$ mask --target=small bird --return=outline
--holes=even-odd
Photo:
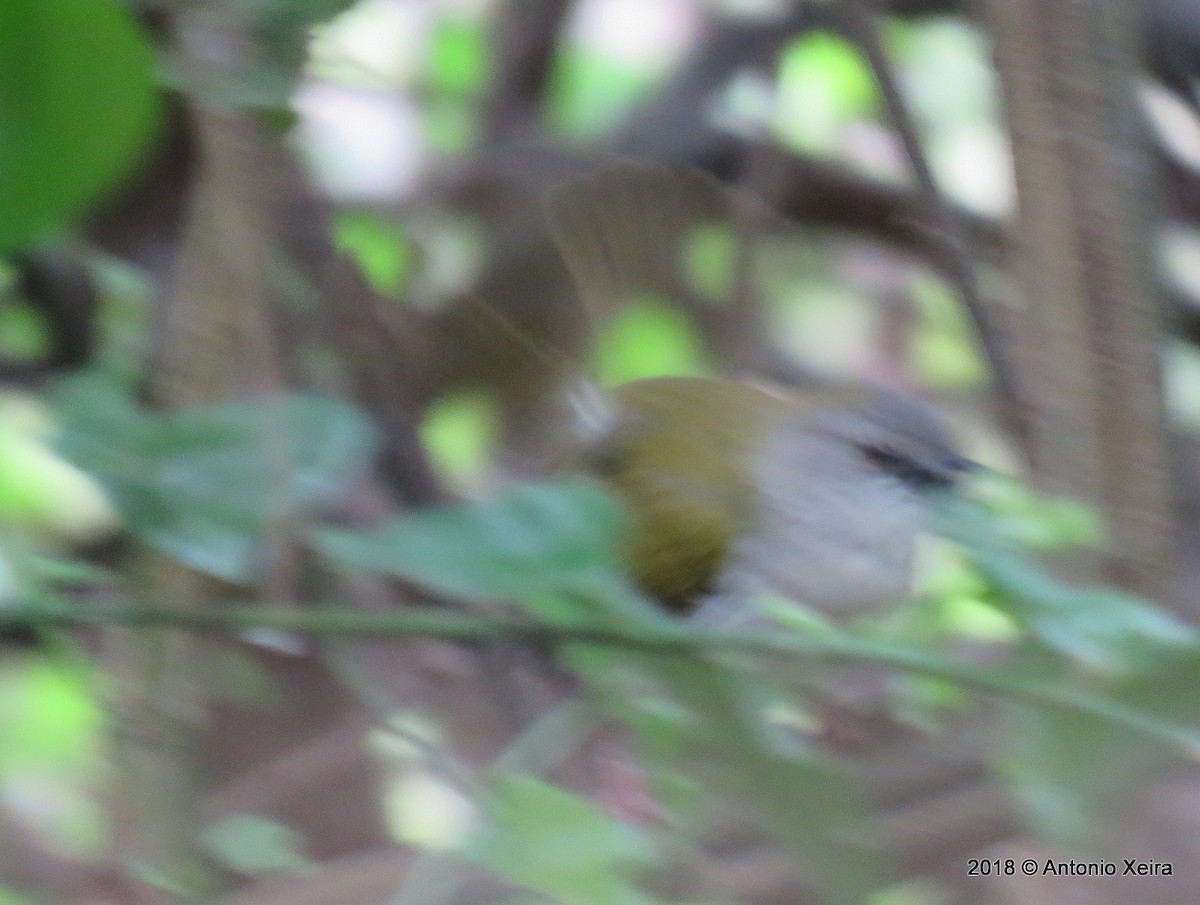
[[[951,487],[970,464],[957,453],[948,425],[932,408],[915,399],[877,387],[838,385],[777,392],[742,382],[708,378],[666,377],[638,380],[612,389],[609,425],[580,449],[577,464],[609,485],[630,510],[635,524],[626,546],[633,575],[645,591],[672,609],[686,611],[709,596],[738,600],[769,592],[793,599],[838,620],[877,611],[904,599],[911,589],[916,536],[925,528],[924,494]]]
[[[657,377],[625,383],[606,392],[566,461],[606,483],[629,508],[634,522],[626,545],[631,571],[644,591],[673,610],[687,612],[708,601],[741,601],[770,592],[796,601],[839,621],[878,611],[905,599],[912,589],[916,539],[925,526],[925,493],[951,487],[970,463],[958,454],[949,425],[932,407],[911,397],[879,387],[856,384],[821,385],[777,390],[735,380],[693,377]],[[663,209],[685,211],[679,182],[660,171],[635,170],[631,178],[610,174],[558,190],[549,199],[553,235],[592,312],[622,291],[636,287],[640,274],[669,272],[687,223],[673,224]]]

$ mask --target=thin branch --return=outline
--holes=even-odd
[[[170,611],[133,605],[103,605],[80,607],[56,604],[32,604],[0,610],[0,629],[11,623],[58,627],[109,624],[145,629],[227,633],[266,628],[317,635],[382,639],[418,637],[465,642],[500,642],[551,645],[590,645],[672,656],[738,653],[764,657],[798,657],[832,663],[870,663],[954,682],[981,693],[998,695],[1061,711],[1089,716],[1175,744],[1190,753],[1200,749],[1200,731],[1126,706],[1119,701],[1078,689],[1050,685],[1041,677],[1028,678],[1001,671],[983,669],[945,658],[831,630],[810,634],[751,631],[733,632],[663,619],[640,622],[631,628],[557,624],[533,621],[499,621],[466,614],[411,608],[396,613],[380,614],[326,607],[301,612],[268,608],[217,606],[200,610]]]
[[[495,60],[490,92],[483,108],[483,132],[488,142],[495,142],[524,129],[538,116],[544,91],[550,78],[563,26],[574,4],[563,0],[507,0],[496,11],[492,29]]]
[[[1010,431],[1027,448],[1028,428],[1022,407],[1014,368],[995,318],[980,294],[972,252],[959,237],[963,226],[939,188],[923,147],[917,126],[900,89],[880,39],[872,0],[843,0],[849,30],[868,59],[917,183],[931,240],[929,249],[955,287],[976,328],[980,342],[991,364],[1003,411]]]

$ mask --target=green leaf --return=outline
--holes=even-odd
[[[0,351],[6,359],[30,362],[42,360],[51,348],[51,335],[44,315],[27,302],[19,299],[9,299],[0,304]]]
[[[130,13],[114,0],[10,0],[0,5],[0,249],[24,248],[57,226],[131,171],[154,129],[159,106],[153,53]]]
[[[92,588],[112,583],[116,576],[107,569],[80,559],[34,553],[28,558],[27,565],[31,573],[39,580],[46,583],[68,588]]]
[[[606,324],[596,342],[595,372],[599,381],[609,386],[643,378],[668,375],[702,375],[712,371],[703,340],[693,323],[679,310],[650,295],[631,302]]]
[[[86,376],[62,380],[51,388],[51,399],[63,430],[56,445],[64,456],[115,490],[140,473],[145,464],[136,458],[139,451],[148,445],[152,423],[150,417],[137,408],[131,396],[111,381]]]
[[[433,31],[430,43],[429,76],[431,86],[434,90],[456,97],[469,97],[479,92],[487,82],[491,66],[490,55],[490,37],[486,20],[481,17],[473,20],[452,16],[439,21]]]
[[[53,423],[51,413],[40,403],[13,396],[0,404],[0,525],[28,538],[72,543],[99,540],[115,528],[116,513],[95,481],[57,454],[48,443]]]
[[[1104,528],[1099,515],[1094,509],[1074,500],[1041,496],[1020,481],[998,474],[982,474],[972,481],[972,499],[977,500],[986,508],[991,517],[994,533],[1021,547],[1051,550],[1083,546],[1102,547],[1104,539]]]
[[[353,5],[353,0],[239,0],[238,5],[254,15],[258,27],[271,31],[288,31],[309,28],[343,13]]]
[[[1001,743],[997,767],[1041,834],[1067,844],[1086,847],[1097,843],[1103,828],[1112,824],[1101,815],[1110,815],[1117,797],[1144,768],[1148,743],[1144,738],[1114,729],[1108,722],[1088,715],[1053,713],[1041,708],[1012,707],[1010,723],[1000,735]]]
[[[315,536],[320,549],[343,568],[405,577],[449,594],[467,597],[521,597],[594,587],[615,575],[618,565],[612,546],[624,519],[620,508],[597,487],[582,481],[512,486],[492,500],[419,512],[369,532],[322,531]]]
[[[432,461],[439,470],[459,485],[469,487],[482,481],[500,429],[496,400],[489,394],[478,391],[460,391],[441,398],[428,408],[421,420],[420,435]]]
[[[654,72],[608,56],[593,49],[577,45],[568,45],[556,58],[552,66],[547,93],[546,121],[549,130],[567,138],[590,139],[615,131],[638,102],[649,93],[655,82]]]
[[[104,712],[87,684],[88,678],[60,663],[44,659],[23,660],[15,658],[0,665],[0,694],[5,705],[0,708],[0,774],[32,766],[79,777],[94,768],[100,749]]]
[[[944,283],[925,273],[920,273],[910,280],[910,289],[921,315],[920,322],[911,339],[913,360],[923,380],[934,386],[945,387],[960,387],[976,385],[987,375],[987,368],[975,341],[972,329],[964,312]]]
[[[243,648],[230,647],[213,650],[212,658],[213,693],[221,700],[241,709],[265,709],[270,706],[282,707],[287,699],[287,690],[281,682]]]
[[[1103,589],[1079,589],[1058,580],[1035,564],[995,532],[996,519],[972,501],[948,497],[936,503],[941,533],[963,545],[980,574],[996,592],[990,602],[1007,613],[1042,643],[1067,656],[1107,670],[1138,671],[1175,661],[1180,654],[1196,649],[1200,642],[1197,632],[1168,613],[1130,595]]]
[[[737,237],[734,231],[728,224],[710,222],[697,225],[687,236],[684,250],[685,260],[685,271],[694,290],[707,300],[719,303],[728,301],[733,294],[737,254]]]
[[[404,232],[397,226],[378,216],[363,212],[341,214],[334,225],[335,240],[339,249],[349,252],[355,259],[374,288],[393,299],[399,297],[407,286],[411,274],[413,253]]]
[[[1007,494],[997,515],[965,499],[943,499],[937,508],[942,531],[963,545],[976,568],[993,590],[988,601],[1013,617],[1035,642],[1018,649],[1004,671],[1013,681],[1060,703],[1051,708],[1011,702],[1009,721],[996,752],[997,764],[1041,832],[1068,845],[1090,847],[1101,842],[1101,828],[1111,825],[1130,790],[1142,779],[1195,746],[1200,730],[1194,704],[1200,693],[1200,647],[1195,630],[1142,600],[1108,589],[1079,589],[1063,583],[1030,561],[1005,535],[1015,506],[1030,510],[1030,500]]]
[[[1139,782],[1165,767],[1191,759],[1196,738],[1200,737],[1200,720],[1194,703],[1200,698],[1200,652],[1192,652],[1161,664],[1155,673],[1110,681],[1092,677],[1090,693],[1110,711],[1122,710],[1139,716],[1144,725],[1157,724],[1167,731],[1160,737],[1119,727],[1101,716],[1013,705],[998,754],[998,766],[1043,832],[1070,845],[1093,847],[1103,840],[1103,829],[1111,826]],[[1167,743],[1166,733],[1181,740],[1185,750],[1182,758],[1179,744]]]
[[[783,744],[764,718],[765,690],[771,681],[763,673],[750,674],[719,662],[676,659],[592,650],[576,652],[571,661],[599,689],[614,712],[636,732],[658,788],[669,782],[678,792],[678,776],[686,777],[713,799],[742,811],[809,870],[830,903],[858,904],[883,883],[884,872],[878,852],[871,846],[868,831],[869,809],[861,788],[836,765],[802,744]],[[695,826],[695,815],[676,815],[677,825]]]
[[[303,838],[294,830],[280,823],[256,815],[238,814],[225,818],[203,830],[200,835],[201,844],[217,859],[229,869],[241,874],[258,877],[303,870],[311,866],[311,862],[303,853]]]
[[[776,126],[783,138],[799,148],[811,151],[830,152],[837,150],[842,128],[850,122],[873,113],[879,106],[880,94],[870,68],[856,47],[841,37],[828,31],[814,31],[795,41],[784,50],[779,63]]]
[[[549,896],[566,905],[649,905],[650,900],[632,886],[635,874],[653,864],[653,848],[647,835],[607,816],[581,798],[527,776],[509,776],[500,778],[488,800],[489,826],[476,841],[473,856],[513,882]]]
[[[422,132],[427,142],[436,150],[448,154],[462,153],[471,149],[477,140],[479,129],[479,118],[477,108],[465,102],[451,99],[436,99],[428,101],[423,109]]]
[[[69,857],[86,860],[101,856],[109,836],[106,818],[93,794],[102,780],[106,713],[94,686],[94,676],[65,645],[54,645],[61,650],[62,657],[7,657],[0,659],[0,788],[10,795],[16,789],[30,801],[38,802],[34,825],[45,844]]]
[[[132,532],[154,547],[199,570],[234,582],[252,579],[258,545],[270,525],[280,518],[306,515],[331,497],[345,478],[364,465],[374,450],[374,431],[358,413],[333,399],[305,396],[232,404],[200,411],[158,415],[139,410],[121,392],[99,380],[80,378],[63,383],[56,397],[65,430],[60,445],[66,455],[105,484]]]
[[[39,905],[34,900],[23,896],[14,891],[4,888],[0,888],[0,905]]]

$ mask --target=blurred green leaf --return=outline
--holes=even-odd
[[[434,464],[457,484],[469,487],[480,482],[486,471],[499,431],[499,420],[496,401],[489,394],[468,391],[451,394],[438,400],[426,410],[420,425],[421,438]]]
[[[1019,634],[1012,618],[992,605],[981,600],[969,597],[952,597],[944,601],[940,613],[943,624],[949,630],[961,635],[994,642],[1015,640]]]
[[[91,674],[70,661],[40,656],[6,656],[0,664],[0,795],[8,797],[15,793],[25,802],[38,803],[27,812],[30,830],[41,834],[57,848],[81,859],[98,857],[106,840],[105,817],[94,795],[103,774],[104,712],[91,686]]]
[[[264,709],[270,706],[282,709],[288,700],[285,686],[243,648],[226,647],[213,650],[212,659],[213,690],[216,697],[236,707],[248,709]]]
[[[321,531],[315,536],[320,549],[343,568],[404,577],[453,595],[478,598],[521,597],[571,590],[583,590],[609,583],[619,567],[612,547],[624,520],[621,509],[598,488],[582,481],[511,486],[491,500],[419,512],[369,532]]]
[[[344,12],[354,4],[354,0],[238,0],[238,5],[254,15],[260,26],[276,30],[306,29],[332,18]]]
[[[490,818],[489,827],[483,831],[474,846],[474,857],[515,883],[552,897],[566,905],[647,905],[652,901],[632,885],[636,874],[653,864],[654,852],[650,838],[642,832],[605,815],[579,797],[527,776],[500,777],[486,803]]]
[[[299,396],[225,405],[206,410],[159,415],[138,410],[122,392],[96,379],[77,378],[60,385],[56,400],[65,430],[60,445],[66,455],[106,485],[131,530],[144,541],[199,570],[234,582],[252,578],[257,546],[269,526],[282,517],[310,511],[331,497],[345,478],[364,466],[375,448],[374,430],[357,412],[330,398]]]
[[[684,251],[685,259],[685,271],[694,290],[707,300],[720,303],[728,301],[733,294],[737,259],[737,236],[729,224],[715,223],[699,224],[688,234]]]
[[[39,905],[34,900],[25,897],[9,889],[0,888],[0,905]]]
[[[88,476],[58,455],[48,443],[51,418],[40,403],[13,396],[0,404],[0,524],[30,538],[72,543],[97,540],[113,529],[116,515],[99,486]]]
[[[45,317],[28,303],[20,300],[11,300],[0,303],[0,351],[8,360],[38,361],[46,355],[50,348],[50,335]]]
[[[794,41],[782,52],[779,62],[776,129],[783,138],[794,146],[803,150],[830,153],[838,150],[842,129],[849,123],[874,113],[880,105],[879,91],[868,64],[854,45],[832,32],[816,30]]]
[[[392,298],[400,297],[409,281],[412,264],[412,250],[402,228],[366,211],[340,214],[334,226],[335,241],[339,249],[349,252],[357,262],[375,289]]]
[[[839,768],[798,740],[785,744],[765,722],[764,707],[769,677],[714,661],[643,656],[620,651],[578,650],[569,659],[601,694],[613,712],[634,730],[656,787],[670,785],[680,792],[676,777],[685,776],[704,792],[707,802],[735,808],[757,823],[807,869],[831,903],[857,904],[882,884],[885,875],[878,852],[870,845],[867,804],[862,789]],[[695,814],[674,814],[674,824],[696,829]],[[683,801],[690,808],[696,800],[685,794]]]
[[[996,519],[976,503],[963,499],[948,497],[938,502],[937,511],[942,534],[963,544],[976,568],[996,592],[990,602],[1014,618],[1042,643],[1068,657],[1109,670],[1138,671],[1174,661],[1176,657],[1197,647],[1198,637],[1195,631],[1169,614],[1137,598],[1107,589],[1087,590],[1066,585],[1030,561],[1019,549],[996,534]]]
[[[1086,506],[1073,500],[1042,497],[1022,482],[997,474],[982,474],[972,481],[972,497],[982,503],[990,514],[995,533],[1019,546],[1048,550],[1081,546],[1100,547],[1104,540],[1104,528],[1098,513]]]
[[[1128,802],[1128,794],[1143,779],[1180,759],[1179,748],[1154,735],[1130,731],[1092,714],[1047,711],[1013,703],[997,756],[997,765],[1025,805],[1041,831],[1067,844],[1095,848]],[[1091,691],[1099,690],[1112,705],[1168,726],[1190,731],[1193,738],[1200,735],[1200,718],[1195,703],[1200,697],[1200,652],[1194,651],[1159,662],[1152,673],[1114,680],[1092,678]]]
[[[112,0],[11,0],[0,5],[0,170],[0,250],[27,246],[68,218],[131,171],[154,129],[159,106],[153,53],[129,11]]]
[[[693,323],[680,310],[652,297],[644,297],[630,303],[605,325],[596,341],[595,372],[599,381],[610,386],[642,378],[669,375],[704,375],[711,370],[703,340]]]
[[[653,74],[585,48],[569,45],[555,59],[549,79],[545,116],[549,130],[565,137],[576,139],[593,139],[612,132],[619,128],[624,118],[649,91],[655,82]]]
[[[282,824],[256,815],[238,814],[226,818],[204,829],[200,835],[200,842],[214,857],[232,871],[249,876],[260,877],[306,869],[312,864],[303,853],[303,839],[297,832]]]
[[[0,698],[5,704],[0,710],[0,770],[6,771],[33,765],[77,774],[95,765],[92,760],[97,757],[103,714],[85,681],[86,677],[58,663],[41,659],[6,659],[0,669]]]
[[[257,544],[270,524],[289,513],[327,498],[339,478],[364,461],[372,434],[359,417],[331,400],[295,397],[272,404],[226,406],[199,413],[183,413],[162,418],[148,434],[149,446],[144,452],[152,471],[127,499],[135,501],[130,513],[130,525],[149,542],[195,568],[236,582],[252,576]]]
[[[67,458],[107,483],[105,476],[138,471],[142,464],[134,460],[136,453],[149,444],[152,421],[149,415],[138,408],[132,396],[112,381],[96,377],[83,375],[64,380],[51,388],[51,402],[61,424],[61,434],[57,444]]]
[[[451,15],[442,18],[434,27],[429,46],[429,82],[434,90],[454,97],[465,98],[477,94],[485,85],[491,69],[490,51],[491,37],[487,21],[483,16],[472,19]]]
[[[432,99],[426,103],[423,109],[423,135],[434,150],[449,154],[461,153],[470,150],[477,138],[479,129],[478,112],[474,106],[458,99]]]
[[[150,341],[150,323],[154,289],[149,274],[133,265],[113,258],[95,257],[90,262],[90,270],[100,294],[100,304],[96,326],[100,335],[94,367],[122,386],[135,387],[144,375],[144,366]]]
[[[31,572],[40,580],[60,587],[93,588],[114,581],[114,573],[103,567],[75,558],[34,553],[30,555],[26,563]]]
[[[1072,846],[1095,846],[1106,827],[1111,825],[1110,815],[1118,797],[1149,767],[1147,750],[1151,743],[1135,734],[1118,731],[1106,721],[1088,715],[1053,713],[1038,708],[1012,707],[1010,722],[1000,737],[997,767],[1042,834]]]
[[[911,279],[911,291],[921,316],[919,327],[912,338],[912,353],[915,366],[923,380],[935,386],[956,387],[976,385],[986,376],[987,368],[976,346],[974,335],[961,306],[942,282],[926,274],[920,274]]]

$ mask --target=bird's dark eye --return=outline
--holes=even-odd
[[[953,482],[950,475],[924,466],[912,459],[889,448],[869,446],[863,448],[864,455],[879,469],[915,489],[938,489],[950,486]]]

